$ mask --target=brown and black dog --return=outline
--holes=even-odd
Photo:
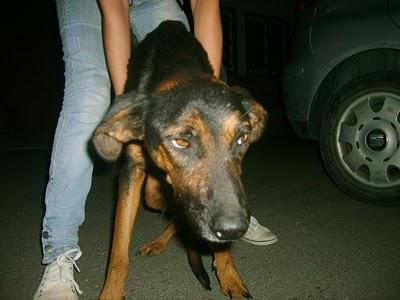
[[[135,50],[135,55],[128,72],[127,93],[117,99],[107,115],[95,132],[93,142],[100,156],[109,161],[116,160],[124,149],[126,153],[126,161],[120,173],[119,192],[112,249],[105,283],[99,299],[122,299],[128,271],[128,253],[132,229],[138,208],[143,184],[145,201],[148,207],[162,211],[172,206],[175,216],[160,237],[138,250],[141,255],[156,255],[162,252],[182,221],[185,228],[210,246],[214,255],[213,266],[221,286],[221,293],[237,299],[251,297],[235,267],[228,243],[239,238],[247,231],[249,224],[249,214],[246,203],[246,195],[241,180],[241,161],[250,144],[259,138],[265,126],[267,112],[243,89],[230,87],[215,77],[206,53],[199,43],[180,22],[166,21],[144,39]],[[188,245],[188,257],[191,268],[204,287],[209,288],[210,284],[199,253],[194,246]],[[167,199],[162,192],[164,183],[173,188],[173,198]]]

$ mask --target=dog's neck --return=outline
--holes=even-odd
[[[140,44],[138,48],[134,49],[131,60],[128,67],[128,79],[125,90],[136,90],[141,93],[146,94],[151,93],[161,85],[174,80],[171,76],[176,77],[176,74],[184,74],[189,77],[205,75],[210,77],[214,73],[208,58],[207,54],[200,44],[191,33],[187,31],[183,24],[178,22],[169,22],[161,24],[157,30],[149,34]]]

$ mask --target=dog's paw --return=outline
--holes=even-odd
[[[137,253],[137,255],[148,256],[156,256],[160,254],[165,251],[166,247],[166,244],[156,240],[148,243],[142,246]]]
[[[217,277],[219,281],[221,288],[221,293],[231,298],[236,300],[241,299],[253,299],[246,286],[235,269],[228,267],[224,271],[220,271],[216,270],[217,272]]]
[[[252,297],[244,283],[242,282],[240,278],[228,278],[226,282],[221,283],[221,293],[225,295],[230,297],[232,299],[252,299]]]

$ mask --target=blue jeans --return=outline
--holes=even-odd
[[[65,86],[63,103],[54,138],[49,175],[45,198],[46,210],[43,222],[42,238],[43,256],[42,262],[46,264],[51,263],[58,256],[68,250],[75,248],[79,249],[78,242],[78,230],[84,220],[85,214],[84,210],[86,198],[91,186],[93,163],[89,151],[92,134],[108,109],[110,102],[110,91],[111,85],[106,65],[102,38],[101,17],[98,5],[96,0],[56,0],[60,34],[62,39],[65,67]],[[179,20],[183,22],[188,26],[186,16],[174,0],[132,0],[130,14],[131,29],[139,41],[143,39],[147,33],[153,30],[163,21],[168,19]]]

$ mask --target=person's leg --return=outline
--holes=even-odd
[[[131,3],[130,15],[131,27],[136,38],[140,41],[150,32],[154,30],[159,24],[166,20],[173,20],[180,21],[185,24],[186,28],[190,30],[187,18],[185,14],[176,1],[177,0],[132,0]]]
[[[51,263],[57,256],[70,249],[78,247],[78,230],[84,219],[84,208],[86,197],[90,189],[93,166],[89,151],[90,140],[95,128],[99,123],[109,107],[110,97],[110,83],[105,62],[102,42],[101,19],[96,0],[57,0],[57,9],[65,63],[65,87],[63,105],[59,118],[54,140],[49,177],[45,199],[46,211],[43,223],[42,241],[43,247],[43,264]]]
[[[93,166],[89,151],[91,138],[95,128],[104,116],[109,106],[110,100],[110,82],[105,62],[102,40],[101,17],[96,0],[57,0],[57,9],[60,33],[62,39],[65,67],[65,89],[62,110],[60,114],[54,139],[48,183],[45,198],[46,210],[43,222],[42,240],[43,254],[42,264],[50,264],[66,252],[73,258],[80,252],[78,244],[78,230],[84,219],[84,208],[87,195],[90,189]]]

